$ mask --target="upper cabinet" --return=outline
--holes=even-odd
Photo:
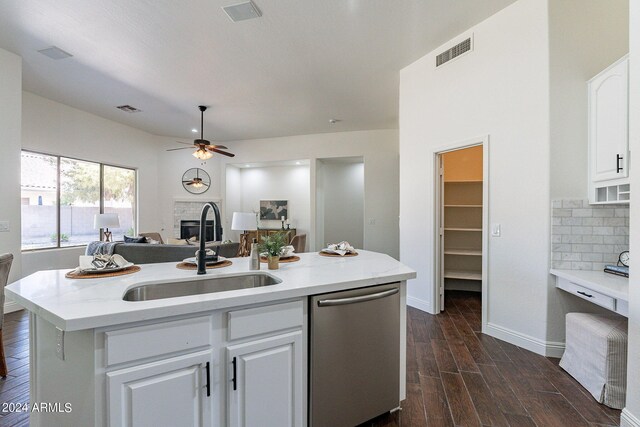
[[[628,71],[629,65],[628,56],[625,56],[593,78],[588,83],[589,105],[589,182],[589,199],[592,204],[611,203],[628,203],[630,199],[629,172],[628,109]]]

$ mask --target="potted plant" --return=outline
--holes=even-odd
[[[267,257],[268,269],[274,270],[279,268],[279,259],[283,248],[288,244],[285,233],[278,232],[262,238],[259,248],[260,253],[265,255]]]

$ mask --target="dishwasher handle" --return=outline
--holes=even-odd
[[[393,295],[399,292],[399,288],[395,288],[384,291],[370,294],[355,297],[332,299],[318,300],[318,306],[321,307],[334,306],[350,304],[364,302],[383,298],[388,296]]]

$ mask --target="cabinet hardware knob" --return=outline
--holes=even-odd
[[[234,391],[237,390],[237,361],[236,357],[233,357],[232,361],[233,371],[233,375],[232,379],[233,389]]]
[[[585,292],[581,291],[577,291],[577,293],[587,297],[589,298],[593,298],[593,295],[588,294]]]
[[[205,365],[206,373],[206,394],[208,398],[210,395],[210,362],[206,362],[206,367]]]
[[[623,169],[620,165],[620,163],[623,158],[624,157],[618,154],[616,156],[616,164],[617,172],[615,173],[620,173]]]

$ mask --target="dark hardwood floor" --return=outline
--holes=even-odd
[[[546,426],[619,426],[620,412],[598,404],[584,388],[558,366],[559,359],[544,357],[481,333],[481,303],[480,294],[468,292],[447,292],[444,312],[436,317],[408,307],[407,399],[402,402],[402,411],[380,417],[361,426],[509,426],[513,427]]]
[[[6,378],[0,378],[0,427],[28,426],[28,412],[3,412],[5,404],[24,404],[29,402],[29,318],[25,310],[8,314],[4,316],[3,339],[6,359],[8,367],[8,374]]]
[[[481,317],[479,294],[456,292],[447,292],[445,313],[435,316],[408,308],[407,398],[402,404],[402,411],[380,417],[362,425],[367,427],[398,426],[510,426],[514,427],[545,426],[619,426],[620,412],[599,404],[574,380],[558,366],[558,360],[544,357],[480,333]],[[5,379],[0,379],[0,402],[21,403],[29,402],[28,316],[22,311],[6,315],[3,331],[9,374]],[[0,427],[28,426],[28,414],[23,412],[0,413]]]

